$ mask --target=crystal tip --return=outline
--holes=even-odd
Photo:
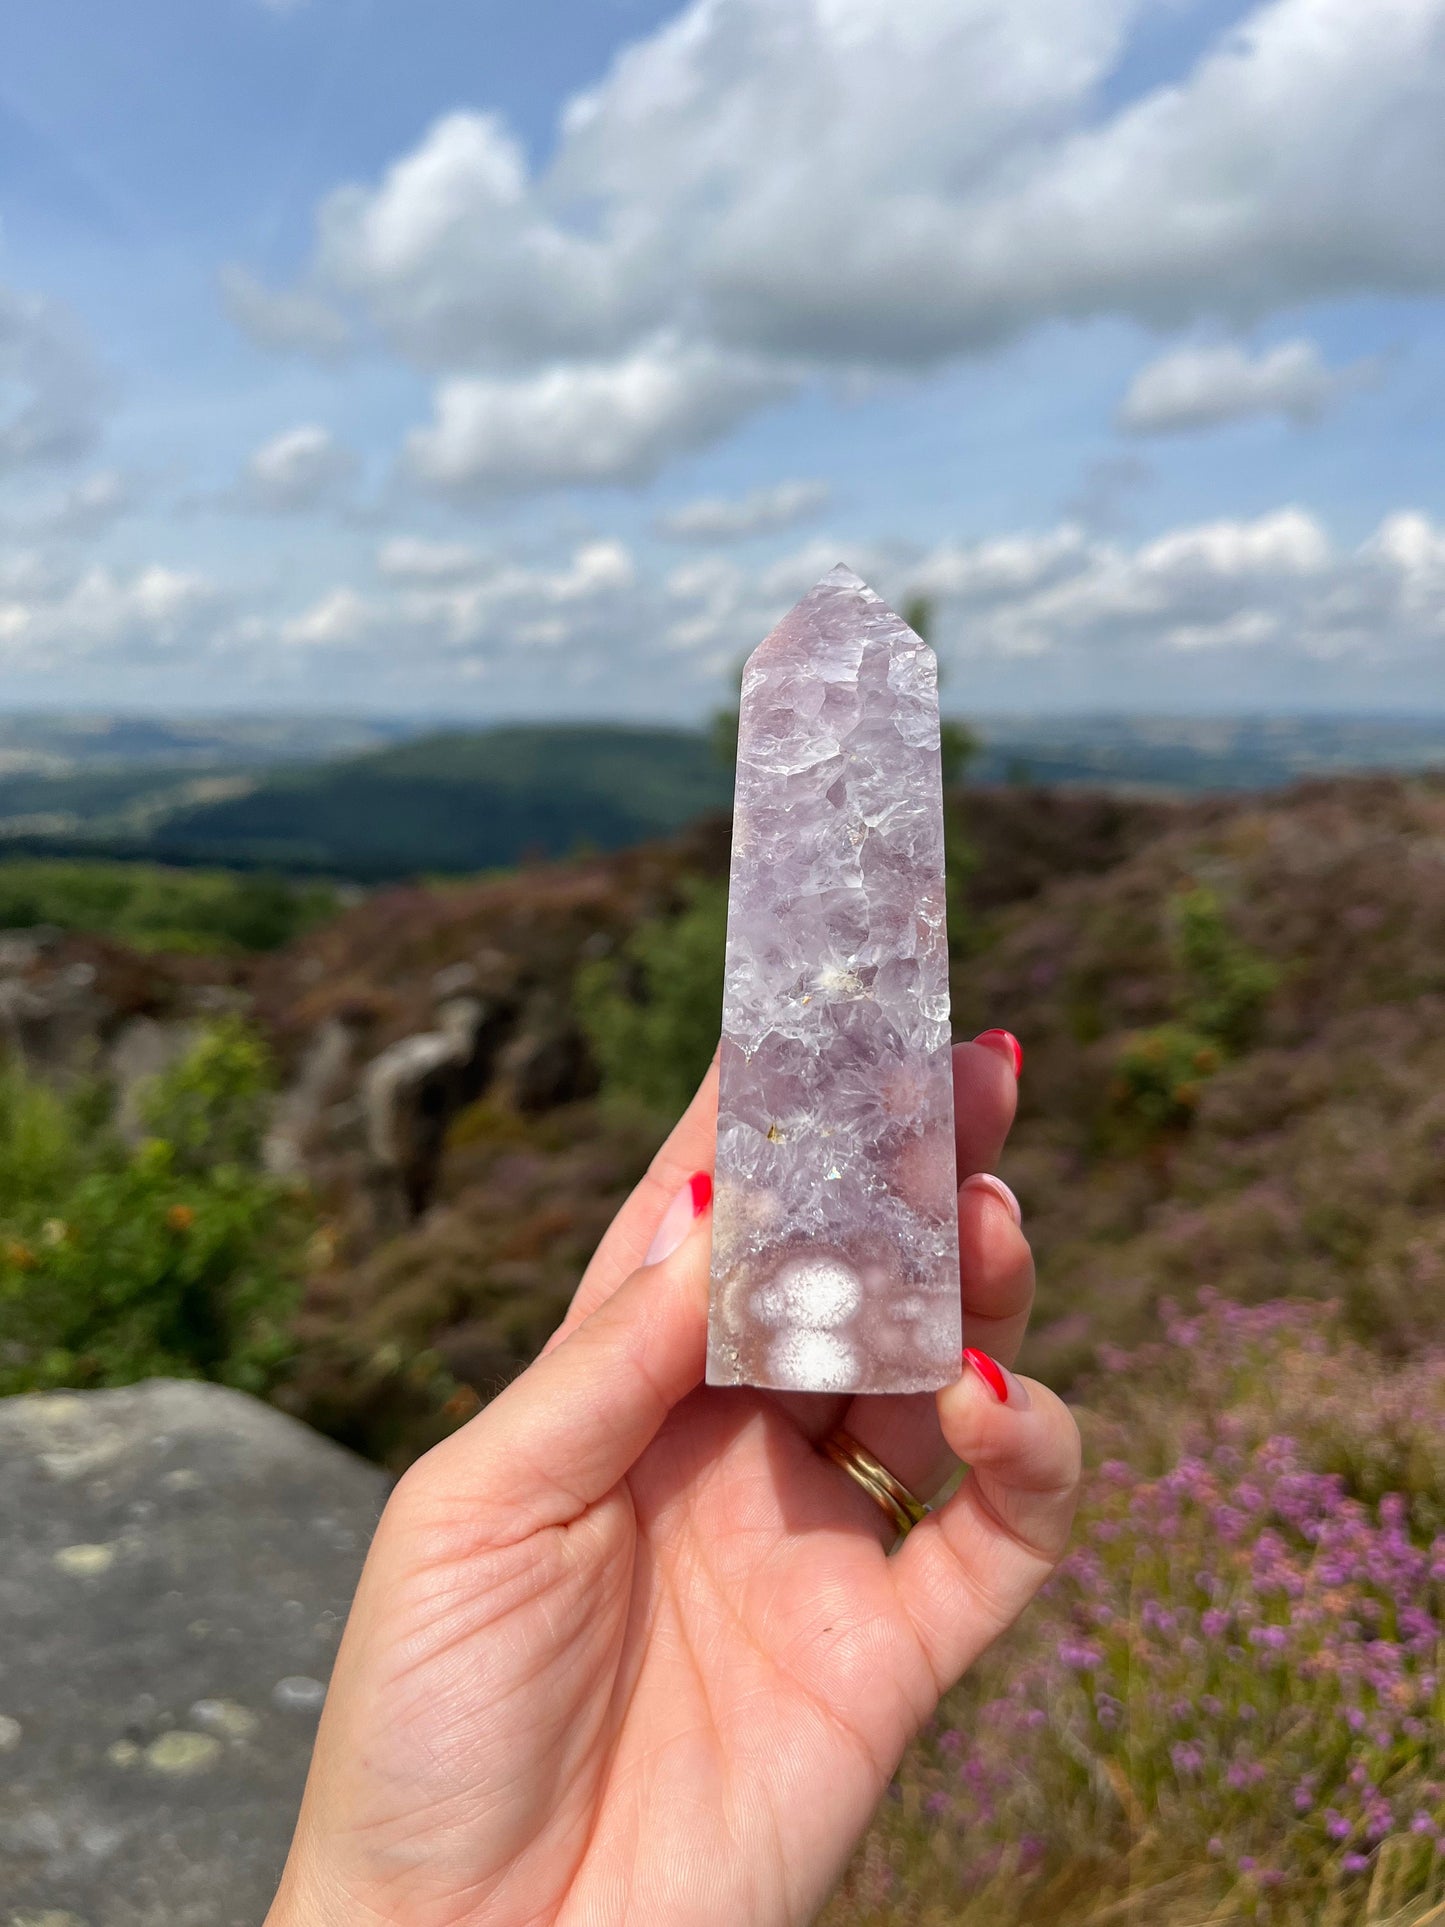
[[[842,589],[872,593],[867,584],[859,575],[845,564],[839,563],[822,577],[817,586],[821,588]]]

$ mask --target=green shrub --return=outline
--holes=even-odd
[[[1174,957],[1185,986],[1180,1005],[1180,1018],[1232,1056],[1254,1043],[1267,1002],[1280,978],[1276,968],[1231,935],[1217,899],[1208,888],[1196,887],[1181,894],[1175,905]]]
[[[264,950],[277,947],[336,910],[336,893],[326,885],[296,884],[278,876],[170,868],[146,863],[18,859],[0,863],[0,928],[27,928],[42,925],[112,936],[141,950]]]
[[[177,1170],[200,1175],[224,1165],[254,1166],[259,1156],[273,1079],[270,1058],[263,1041],[238,1018],[230,1017],[208,1027],[184,1059],[152,1081],[142,1094],[138,1112],[148,1132],[169,1144]]]
[[[577,976],[575,1003],[599,1070],[604,1096],[631,1100],[666,1117],[678,1114],[690,1099],[716,1048],[720,1028],[726,922],[726,889],[722,884],[693,882],[681,914],[643,923],[626,942],[620,960],[603,960],[584,966]]]
[[[259,1393],[272,1384],[288,1358],[288,1323],[297,1303],[312,1220],[299,1195],[265,1175],[255,1163],[269,1075],[264,1050],[243,1026],[231,1021],[207,1032],[180,1066],[154,1081],[141,1106],[150,1136],[135,1150],[124,1145],[101,1115],[94,1090],[59,1094],[11,1067],[0,1073],[0,1395],[53,1387],[118,1385],[155,1375],[211,1378]]]
[[[1181,1024],[1167,1024],[1129,1037],[1121,1050],[1116,1067],[1115,1100],[1129,1115],[1152,1131],[1188,1124],[1198,1103],[1202,1085],[1223,1061],[1219,1047],[1201,1032]]]
[[[1227,927],[1217,897],[1205,887],[1193,887],[1175,899],[1171,950],[1178,986],[1174,999],[1176,1020],[1127,1037],[1118,1056],[1111,1095],[1117,1110],[1135,1126],[1153,1134],[1188,1125],[1198,1104],[1203,1083],[1229,1059],[1240,1054],[1255,1041],[1269,997],[1280,979],[1277,969],[1234,937]]]

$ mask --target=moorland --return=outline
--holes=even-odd
[[[1019,1122],[1003,1164],[1039,1253],[1039,1304],[1025,1364],[1077,1401],[1091,1470],[1073,1553],[1031,1616],[951,1699],[909,1755],[828,1917],[831,1927],[1233,1922],[1424,1927],[1445,1893],[1445,782],[1425,775],[1314,779],[1266,793],[1155,794],[1097,787],[971,784],[950,792],[950,917],[957,1033],[1006,1024],[1025,1045]],[[208,1376],[252,1390],[394,1469],[465,1419],[536,1352],[609,1217],[705,1064],[716,1032],[727,822],[707,814],[665,836],[473,874],[358,888],[354,879],[72,867],[50,857],[1,882],[0,1003],[10,1047],[0,1091],[0,1390],[113,1384],[155,1373]]]

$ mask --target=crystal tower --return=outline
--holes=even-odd
[[[723,1017],[707,1381],[819,1392],[904,1392],[937,1389],[960,1374],[961,1342],[937,670],[931,650],[856,575],[841,566],[826,576],[753,652],[742,685]]]

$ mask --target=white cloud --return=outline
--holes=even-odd
[[[1434,625],[1445,641],[1445,553],[1445,529],[1418,512],[1402,511],[1385,518],[1363,553],[1385,578],[1398,582],[1400,607],[1412,620]]]
[[[1329,562],[1330,546],[1323,529],[1313,517],[1298,508],[1286,508],[1250,521],[1224,519],[1176,531],[1149,542],[1135,552],[1135,564],[1141,575],[1155,580],[1186,583],[1201,578],[1231,582],[1252,576],[1307,576],[1321,571]]]
[[[951,684],[967,706],[1002,674],[1016,693],[1032,685],[1035,700],[1064,688],[1129,709],[1159,690],[1179,689],[1184,671],[1208,677],[1215,705],[1228,710],[1241,687],[1318,690],[1325,665],[1348,672],[1355,690],[1369,690],[1387,664],[1427,678],[1435,675],[1445,636],[1445,529],[1416,511],[1389,516],[1366,542],[1341,549],[1310,514],[1289,506],[1252,519],[1221,520],[1176,528],[1132,546],[1092,536],[1075,525],[913,551],[812,541],[759,575],[720,553],[698,558],[670,572],[653,623],[662,648],[686,652],[719,673],[745,654],[799,595],[841,556],[897,604],[916,591],[935,599],[938,652],[959,671]]]
[[[23,509],[11,516],[0,516],[0,525],[32,539],[87,539],[100,535],[134,507],[134,485],[130,477],[116,470],[98,470],[51,495],[28,502]]]
[[[1355,550],[1339,551],[1312,515],[1286,507],[1251,520],[1222,520],[1175,529],[1130,548],[1065,528],[1038,536],[937,551],[921,563],[917,577],[941,596],[945,645],[974,658],[1044,657],[1059,660],[1083,650],[1101,687],[1115,687],[1122,670],[1149,679],[1171,653],[1213,651],[1224,660],[1268,647],[1279,667],[1298,666],[1349,652],[1367,661],[1425,648],[1445,637],[1445,567],[1432,578],[1438,533],[1424,517],[1394,518]],[[997,568],[1000,551],[1018,556],[1013,572]]]
[[[1194,705],[1227,710],[1250,698],[1296,708],[1333,695],[1389,707],[1437,689],[1445,637],[1445,524],[1415,508],[1393,512],[1361,543],[1343,544],[1304,508],[1285,506],[1264,515],[1185,524],[1130,543],[1068,524],[927,548],[824,537],[804,541],[759,569],[721,549],[696,554],[663,573],[644,567],[620,540],[598,535],[551,559],[508,560],[413,536],[383,546],[371,584],[339,582],[277,613],[265,586],[226,591],[200,575],[154,564],[129,571],[67,568],[61,550],[0,550],[0,672],[100,679],[165,660],[205,675],[224,658],[257,688],[305,680],[321,693],[342,663],[353,688],[441,697],[467,676],[495,674],[509,702],[556,715],[577,689],[575,713],[700,714],[734,665],[809,586],[842,558],[896,604],[922,590],[936,601],[935,644],[953,672],[948,689],[964,708]]]
[[[1089,549],[1081,530],[1073,524],[1066,524],[1042,535],[1018,535],[995,538],[965,547],[942,546],[915,570],[915,585],[919,593],[964,604],[983,604],[1014,601],[1036,593],[1060,579],[1075,574]]]
[[[482,557],[468,544],[397,535],[385,541],[377,553],[377,569],[385,577],[432,582],[454,580],[474,575],[482,568]]]
[[[1298,338],[1286,341],[1253,357],[1237,344],[1180,347],[1151,362],[1137,374],[1119,409],[1118,424],[1124,431],[1139,435],[1188,432],[1254,416],[1282,415],[1298,423],[1315,422],[1338,397],[1374,377],[1373,364],[1331,369],[1313,341]]]
[[[787,527],[814,514],[827,504],[831,492],[826,482],[797,480],[758,488],[738,499],[702,498],[658,517],[658,532],[671,539],[707,542],[730,542]]]
[[[357,465],[355,456],[336,441],[329,429],[310,422],[279,433],[257,448],[245,463],[243,496],[259,508],[274,513],[305,512],[335,499],[343,485],[354,475]]]
[[[133,500],[132,489],[127,477],[115,470],[102,470],[84,477],[47,509],[46,526],[52,532],[74,537],[90,536],[98,533],[130,510]]]
[[[0,285],[0,476],[38,463],[70,461],[88,452],[98,437],[105,385],[75,324],[53,304]]]
[[[439,491],[464,495],[590,483],[646,480],[671,454],[712,439],[762,402],[785,391],[786,379],[747,358],[664,339],[647,344],[622,360],[559,365],[527,378],[458,377],[439,386],[433,423],[412,433],[407,444],[407,464],[418,481]]]
[[[45,532],[75,538],[95,536],[128,512],[133,504],[132,486],[126,476],[115,470],[102,470],[84,477],[42,511]]]
[[[420,642],[452,652],[492,651],[509,647],[573,643],[580,647],[593,646],[619,605],[636,587],[637,573],[630,551],[616,540],[602,539],[580,545],[566,562],[552,569],[509,565],[497,567],[455,587],[415,590],[399,599],[395,612],[397,622]]]
[[[420,465],[495,487],[644,474],[673,450],[722,433],[776,391],[759,377],[769,365],[784,388],[805,372],[912,369],[986,348],[1047,320],[1126,315],[1154,328],[1247,320],[1318,298],[1433,293],[1445,288],[1445,114],[1445,0],[1266,0],[1216,40],[1182,78],[1115,105],[1103,94],[1151,0],[842,0],[699,0],[622,54],[596,88],[568,104],[549,163],[535,173],[511,130],[492,113],[450,113],[376,183],[345,186],[322,203],[306,289],[352,303],[402,355],[445,376],[436,425],[419,436]],[[672,357],[741,357],[748,376],[730,384],[728,406],[663,409],[651,432],[620,437],[591,462],[531,456],[520,429],[558,416],[557,391],[609,389],[668,339]],[[1294,370],[1291,407],[1307,406],[1305,371]]]
[[[1373,549],[1388,563],[1414,578],[1433,581],[1445,591],[1445,529],[1435,526],[1425,514],[1411,511],[1399,511],[1384,519],[1374,539]]]
[[[595,539],[581,544],[554,568],[477,561],[470,575],[434,567],[440,546],[416,543],[390,558],[401,586],[392,592],[367,598],[348,585],[338,586],[282,625],[282,640],[293,649],[356,649],[371,643],[397,658],[420,663],[429,657],[484,658],[512,648],[568,642],[591,648],[607,630],[620,602],[630,601],[639,583],[634,559],[625,545],[613,539]]]
[[[636,568],[630,552],[624,544],[614,539],[598,539],[579,545],[565,569],[535,577],[534,582],[551,599],[564,602],[610,593],[630,587],[636,579]]]
[[[319,282],[357,300],[397,347],[424,366],[448,369],[504,364],[531,366],[561,357],[603,358],[637,337],[656,305],[638,286],[630,293],[611,243],[538,216],[522,150],[497,115],[457,111],[437,121],[416,149],[393,164],[375,191],[355,185],[330,195],[319,211],[316,269]]]
[[[692,656],[710,673],[730,673],[794,602],[841,560],[879,586],[898,579],[899,552],[896,545],[866,544],[826,535],[810,539],[757,571],[719,553],[699,557],[670,571],[663,583],[663,605],[658,614],[660,643],[667,651]]]
[[[153,563],[128,575],[97,566],[68,579],[30,583],[31,594],[8,592],[0,576],[0,666],[7,670],[48,670],[97,659],[143,661],[160,654],[189,652],[203,646],[221,601],[214,585],[201,575]]]
[[[283,643],[296,648],[315,649],[353,648],[367,639],[383,620],[383,611],[350,586],[338,586],[324,595],[304,611],[283,623],[280,632]]]
[[[350,345],[350,329],[344,317],[320,295],[310,289],[271,290],[241,266],[233,264],[222,268],[219,279],[222,304],[233,323],[257,346],[273,352],[310,355],[323,360],[335,360],[346,353]]]
[[[60,593],[67,578],[52,558],[35,549],[0,552],[0,601],[13,605],[21,601],[36,602],[54,597]]]

